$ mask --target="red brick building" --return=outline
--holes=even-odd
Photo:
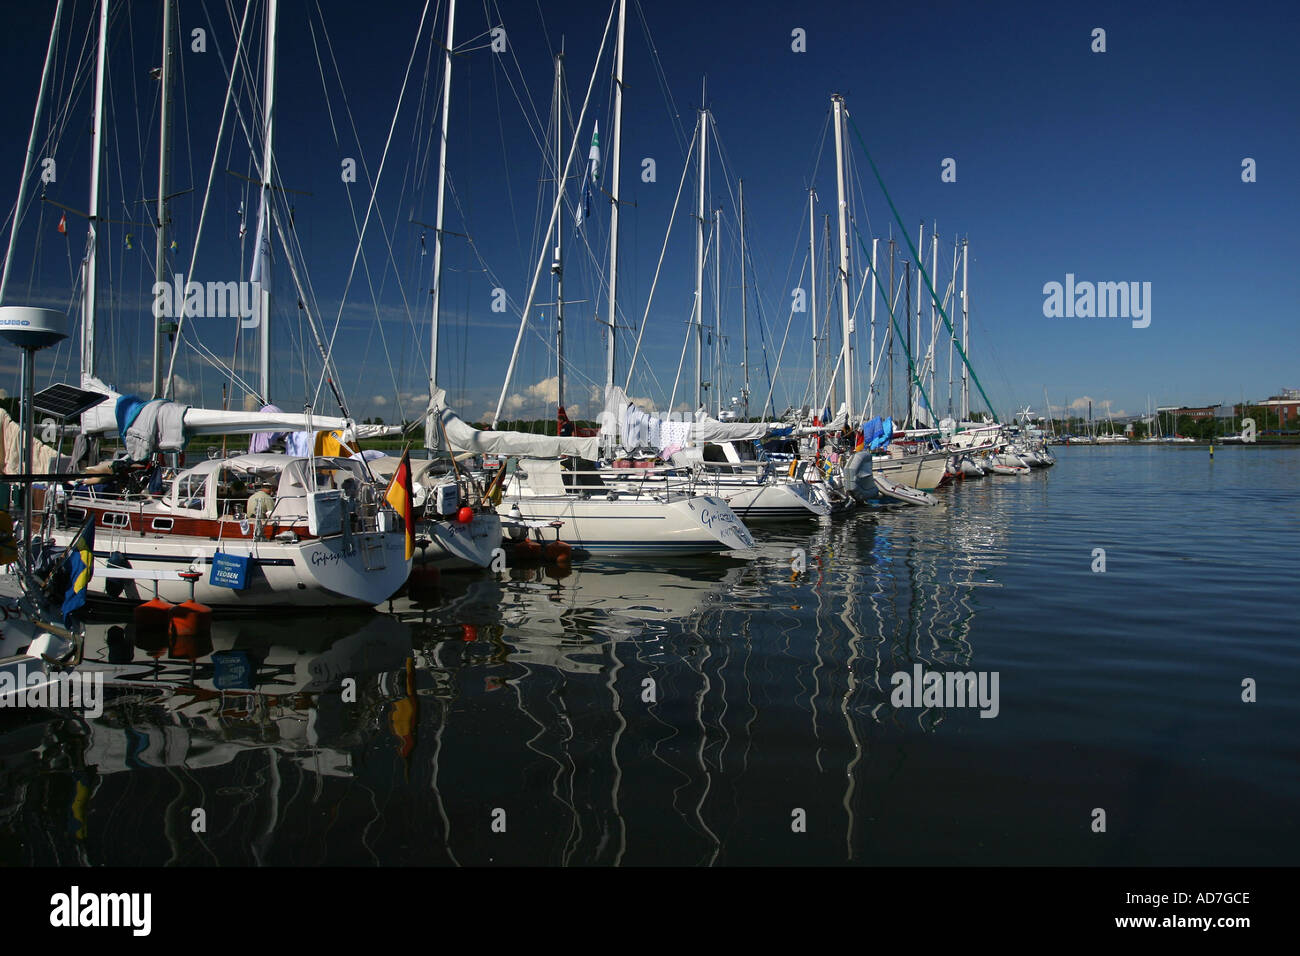
[[[1223,407],[1219,404],[1202,407],[1182,407],[1172,410],[1172,414],[1176,417],[1186,417],[1198,420],[1216,417],[1217,409]]]
[[[1300,397],[1290,397],[1283,395],[1281,396],[1274,396],[1258,404],[1267,409],[1271,415],[1276,412],[1284,428],[1295,421],[1300,412]]]
[[[1265,408],[1271,426],[1279,422],[1283,428],[1294,428],[1300,417],[1300,389],[1283,389],[1281,394],[1272,396],[1266,400],[1246,403],[1245,408]],[[1233,409],[1237,416],[1248,414],[1240,404]],[[1274,419],[1275,414],[1278,418]]]

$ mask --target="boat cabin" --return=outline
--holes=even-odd
[[[157,502],[160,507],[188,517],[215,519],[227,517],[244,519],[248,500],[260,484],[270,483],[275,501],[273,516],[282,522],[308,516],[307,495],[314,491],[341,490],[345,497],[358,497],[371,482],[361,461],[342,458],[299,458],[267,453],[245,455],[206,461],[179,473],[174,480],[170,492]]]

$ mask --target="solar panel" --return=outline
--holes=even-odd
[[[106,400],[107,396],[97,392],[87,391],[64,384],[56,384],[45,389],[33,396],[33,403],[36,410],[64,420],[76,417]]]

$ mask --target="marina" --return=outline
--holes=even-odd
[[[3,815],[12,865],[585,865],[1193,865],[1210,858],[1234,865],[1285,865],[1297,851],[1295,829],[1281,827],[1299,798],[1292,769],[1298,669],[1274,610],[1289,586],[1287,494],[1274,488],[1300,478],[1300,450],[1228,451],[1175,487],[1156,487],[1162,449],[1064,449],[1057,469],[943,489],[938,507],[859,513],[829,525],[756,530],[756,553],[747,560],[688,558],[656,570],[605,561],[488,575],[450,575],[424,602],[398,598],[380,614],[303,615],[291,629],[274,619],[215,620],[209,643],[184,649],[131,640],[125,622],[88,625],[86,665],[107,675],[103,716],[91,721],[51,711],[33,726],[6,713],[5,793],[23,795]],[[998,708],[892,705],[895,673],[997,673]],[[1263,724],[1241,705],[1240,676],[1254,675],[1277,701]],[[1103,805],[1124,840],[1101,844],[1076,820]],[[180,823],[178,806],[204,806],[225,835],[197,835]],[[1198,522],[1194,502],[1210,494],[1228,503],[1219,523]],[[807,833],[791,833],[790,811],[807,811]],[[507,833],[493,834],[490,810],[505,809]],[[1106,548],[1106,572],[1092,571],[1094,547]],[[791,574],[793,551],[805,552],[808,571]],[[1155,534],[1168,515],[1182,515],[1174,528]],[[131,827],[117,825],[129,799]]]
[[[1294,306],[1257,274],[1216,276],[1254,317],[1222,342],[1214,290],[1189,296],[1185,276],[1215,267],[1168,256],[1182,201],[1150,187],[1171,231],[1155,238],[1060,228],[1053,209],[1124,216],[1111,156],[1067,159],[1068,187],[997,147],[967,113],[929,109],[969,83],[1004,132],[1021,128],[1009,102],[1058,94],[999,76],[1011,53],[969,52],[976,69],[942,66],[947,85],[885,96],[830,14],[744,37],[776,44],[771,75],[705,43],[685,10],[614,0],[589,9],[416,0],[359,15],[342,2],[57,0],[14,17],[4,176],[16,181],[0,290],[0,861],[12,867],[1278,867],[1300,860],[1294,547],[1300,523],[1300,390],[1276,387],[1294,370]],[[1051,74],[1111,104],[1096,69],[1132,70],[1099,32]],[[100,926],[98,887],[67,884],[51,926]],[[964,49],[974,13],[945,7],[934,49]],[[1183,887],[1128,883],[1128,907]],[[1081,29],[1043,12],[1030,33]],[[882,19],[881,30],[920,43],[917,28]],[[1290,260],[1282,238],[1252,268]],[[1254,159],[1228,177],[1254,187]],[[904,43],[887,69],[911,72]],[[140,930],[148,893],[129,910]]]

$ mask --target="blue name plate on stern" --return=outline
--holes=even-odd
[[[212,567],[209,583],[214,586],[218,586],[241,590],[245,587],[249,560],[248,556],[240,556],[218,552],[213,555]]]

